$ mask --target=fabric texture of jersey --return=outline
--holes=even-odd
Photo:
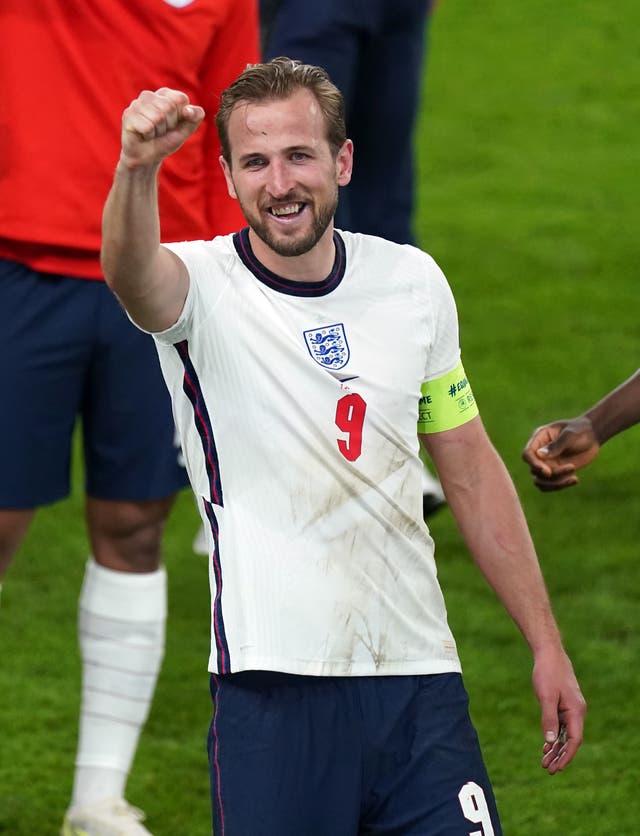
[[[172,241],[226,234],[242,227],[245,222],[236,201],[230,199],[219,164],[219,141],[214,122],[221,92],[244,68],[247,62],[259,58],[256,0],[85,0],[4,0],[0,5],[0,25],[4,46],[0,53],[0,85],[4,104],[0,145],[0,256],[25,263],[39,271],[88,278],[102,278],[99,261],[102,210],[119,156],[122,112],[141,90],[169,86],[182,90],[207,111],[206,121],[179,152],[166,160],[161,174],[160,201],[163,238]]]
[[[305,283],[284,280],[262,267],[251,251],[247,229],[232,237],[170,245],[189,267],[190,289],[178,323],[155,337],[190,477],[210,536],[212,608],[212,649],[209,670],[222,673],[256,668],[317,676],[459,672],[459,662],[436,575],[433,543],[421,514],[420,464],[416,431],[421,384],[454,369],[460,361],[457,315],[449,285],[434,261],[418,249],[359,234],[335,233],[336,257],[332,272],[323,282]]]

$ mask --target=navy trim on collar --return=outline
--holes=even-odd
[[[252,249],[249,238],[249,228],[247,227],[233,235],[234,245],[240,259],[259,281],[274,290],[288,295],[306,297],[324,296],[336,289],[344,277],[346,266],[346,257],[344,241],[335,229],[333,236],[335,247],[335,260],[329,276],[323,280],[315,282],[306,282],[285,279],[272,272],[257,259]]]

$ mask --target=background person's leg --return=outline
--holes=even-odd
[[[352,230],[379,236],[401,244],[414,243],[413,221],[415,186],[413,140],[423,73],[428,5],[424,0],[384,0],[379,9],[373,34],[364,42],[348,107],[347,128],[355,147],[354,170],[349,188]]]
[[[142,728],[147,719],[164,651],[166,612],[166,571],[162,568],[150,573],[138,574],[118,572],[104,568],[90,559],[87,565],[80,600],[79,633],[83,675],[79,738],[71,806],[82,807],[107,799],[124,798],[126,783]]]
[[[3,577],[7,570],[20,544],[26,534],[35,512],[31,510],[24,510],[2,509],[0,513],[0,590]]]
[[[0,580],[4,576],[31,523],[36,508],[68,496],[71,440],[80,401],[81,385],[78,381],[86,358],[82,325],[78,328],[67,326],[66,308],[74,303],[78,281],[41,274],[18,262],[0,258],[0,309],[2,313],[2,327],[0,331],[0,381],[4,395],[3,406],[0,410],[0,437],[3,447],[0,484]]]
[[[82,415],[87,488],[86,517],[93,558],[88,561],[80,602],[79,633],[83,673],[80,730],[71,807],[65,819],[70,833],[85,831],[91,836],[125,818],[132,833],[148,834],[138,820],[138,814],[124,803],[126,783],[143,725],[148,715],[164,651],[166,614],[166,573],[161,564],[162,534],[177,490],[187,484],[186,470],[179,464],[169,400],[152,339],[134,328],[107,287],[102,284],[95,286],[95,346],[83,396]]]

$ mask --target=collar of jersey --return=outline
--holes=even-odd
[[[325,279],[317,282],[305,282],[285,279],[272,272],[257,259],[251,247],[249,236],[249,228],[247,227],[233,235],[234,245],[240,259],[259,281],[274,290],[289,295],[307,297],[324,296],[333,291],[340,283],[344,276],[346,266],[345,247],[343,240],[338,232],[334,230],[333,237],[335,248],[335,258],[331,272]]]

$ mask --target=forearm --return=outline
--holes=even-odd
[[[159,165],[129,169],[121,161],[116,171],[112,187],[103,211],[103,236],[101,258],[105,279],[135,322],[144,329],[153,332],[163,331],[175,323],[182,309],[188,288],[188,279],[184,265],[174,254],[160,245],[160,224],[158,211],[157,178]]]
[[[162,331],[174,324],[178,319],[188,292],[189,278],[185,265],[174,253],[160,244],[160,226],[158,206],[158,175],[163,159],[176,152],[202,121],[204,114],[203,108],[190,105],[185,93],[164,88],[154,91],[143,91],[123,113],[121,154],[103,214],[101,262],[106,281],[119,298],[133,319],[143,328],[150,331]]]
[[[640,369],[635,374],[615,389],[584,413],[584,417],[590,419],[596,438],[600,444],[640,421]]]
[[[130,169],[121,160],[116,170],[112,187],[103,211],[101,263],[106,281],[111,288],[126,304],[128,300],[146,296],[153,285],[153,265],[160,246],[160,225],[158,208],[157,183],[159,165]]]
[[[438,470],[443,488],[462,535],[474,560],[535,653],[546,647],[560,645],[560,637],[534,547],[516,491],[503,463],[488,439],[478,418],[475,428],[465,428],[465,436],[462,441],[453,434],[442,433],[443,439],[435,446],[427,445]]]
[[[462,534],[476,563],[535,653],[552,644],[560,644],[560,637],[536,554],[516,492],[503,464],[495,454],[476,476],[477,488],[470,493],[457,491],[452,507]]]
[[[474,559],[529,644],[534,658],[533,686],[541,707],[541,720],[544,743],[542,765],[551,775],[571,762],[581,742],[585,704],[569,659],[565,651],[553,613],[536,554],[514,486],[500,458],[487,437],[479,417],[456,429],[421,437],[437,468],[451,508]]]

